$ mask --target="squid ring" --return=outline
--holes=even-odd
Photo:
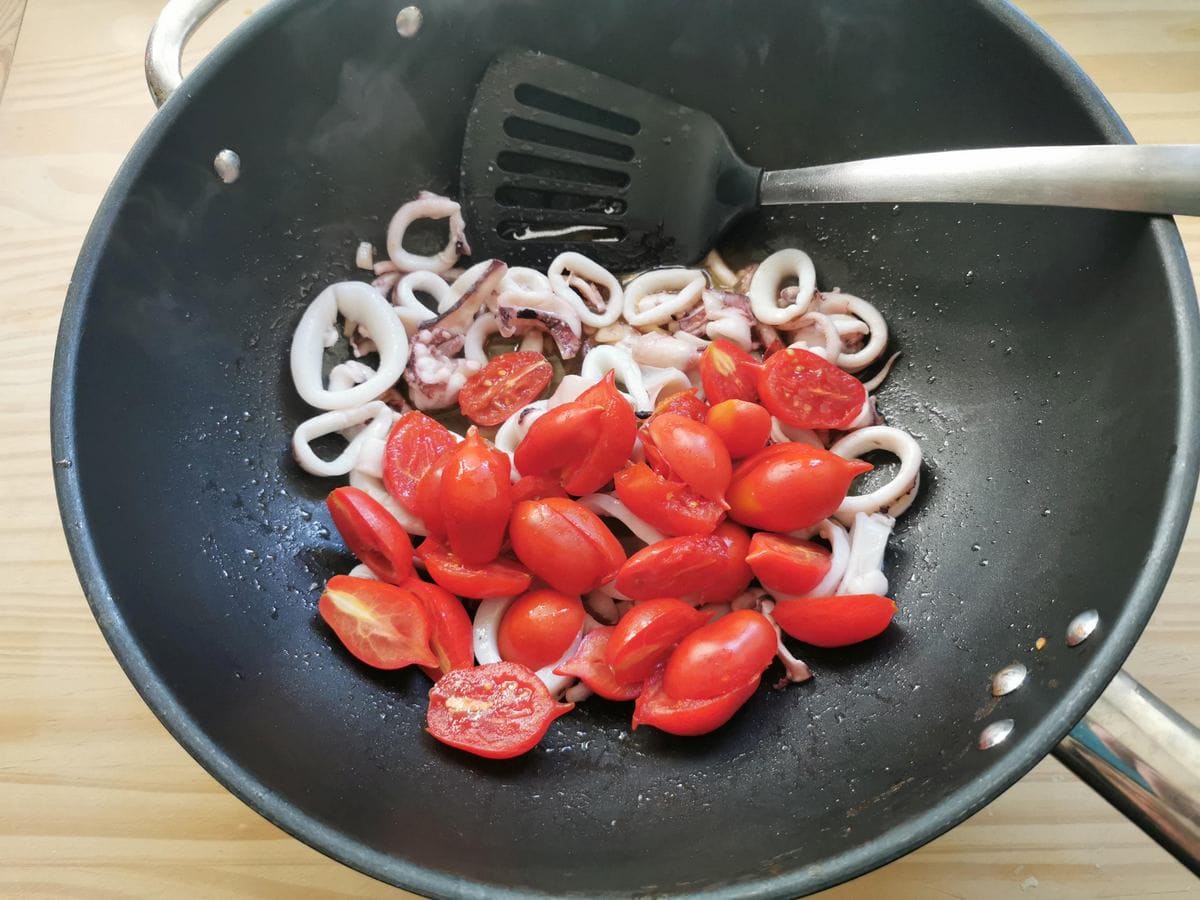
[[[394,215],[388,226],[386,241],[389,258],[401,269],[407,271],[423,270],[441,273],[453,267],[461,254],[470,252],[465,239],[465,222],[461,213],[460,204],[448,198],[422,190],[416,199],[402,205]],[[402,244],[405,233],[410,225],[418,219],[449,219],[449,239],[447,244],[437,255],[425,256],[412,253],[404,249]]]
[[[875,362],[883,353],[888,341],[888,327],[885,319],[872,304],[855,296],[839,292],[823,294],[820,306],[820,312],[827,314],[849,313],[862,321],[870,331],[866,344],[858,351],[851,353],[843,352],[837,361],[839,366],[849,372],[858,372]]]
[[[632,326],[641,327],[665,324],[676,315],[686,312],[698,302],[707,283],[707,279],[703,271],[683,268],[668,268],[649,271],[637,276],[625,287],[623,307],[625,320]],[[642,309],[643,301],[652,301],[647,309]]]
[[[789,248],[775,252],[762,261],[752,276],[748,294],[753,314],[759,322],[774,326],[782,325],[790,322],[807,312],[816,291],[816,277],[815,268],[809,256],[799,249]],[[781,283],[787,276],[795,276],[798,280],[798,291],[795,301],[781,308],[778,302]]]
[[[498,646],[498,632],[503,616],[515,598],[482,599],[475,614],[473,622],[473,650],[478,665],[485,665],[502,661]],[[555,674],[554,670],[572,658],[588,628],[589,617],[585,615],[584,622],[571,644],[559,659],[540,669],[535,673],[553,695],[558,696],[576,682],[575,676],[564,676]]]
[[[876,425],[863,428],[846,434],[830,447],[830,451],[847,459],[854,459],[874,450],[884,450],[900,458],[900,467],[894,478],[884,485],[866,494],[846,497],[834,515],[843,522],[852,522],[857,513],[883,512],[895,518],[908,509],[915,497],[919,484],[922,453],[919,443],[909,434],[891,426]]]
[[[602,328],[616,324],[624,309],[624,292],[617,278],[609,271],[594,261],[576,252],[564,252],[553,260],[548,270],[549,281],[552,290],[576,310],[582,323],[593,328]],[[566,276],[567,272],[602,288],[608,293],[604,312],[598,313],[592,310],[569,284]]]
[[[293,454],[298,464],[306,471],[314,475],[329,477],[345,475],[356,467],[364,445],[369,438],[384,440],[391,427],[394,416],[392,410],[382,401],[375,400],[352,409],[342,409],[326,412],[302,422],[295,430],[292,441]],[[344,450],[334,460],[322,460],[311,448],[311,442],[317,438],[370,422],[354,436]]]

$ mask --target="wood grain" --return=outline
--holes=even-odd
[[[0,896],[393,897],[396,893],[325,858],[267,824],[216,784],[166,733],[136,695],[108,651],[82,599],[58,523],[52,488],[48,436],[49,374],[58,315],[73,261],[97,204],[122,157],[153,112],[141,75],[142,45],[160,0],[30,0],[0,114],[0,302],[8,322],[0,337],[0,455],[0,561],[8,578],[0,645]],[[826,895],[834,899],[1049,896],[1057,898],[1175,897],[1197,893],[1196,880],[1053,761],[1047,760],[996,802],[962,826],[902,860]],[[1026,0],[1021,5],[1081,62],[1143,141],[1200,142],[1200,0]],[[1200,719],[1200,683],[1195,676],[1200,636],[1200,537],[1195,518],[1171,583],[1129,666],[1149,686],[1193,719]],[[259,3],[233,2],[206,25],[187,58],[195,59]],[[1194,268],[1200,263],[1200,220],[1180,221]],[[4,71],[5,26],[20,3],[0,0],[0,72]]]
[[[11,67],[25,7],[26,0],[0,0],[0,98],[2,98],[9,71]]]

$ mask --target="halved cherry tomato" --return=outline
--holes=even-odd
[[[764,447],[770,435],[772,422],[770,413],[760,405],[742,400],[730,399],[713,406],[708,412],[705,422],[721,439],[733,459],[743,458]]]
[[[627,461],[635,443],[638,423],[633,409],[617,389],[615,383],[615,373],[610,371],[602,381],[583,392],[575,402],[582,405],[600,408],[603,414],[602,425],[598,438],[589,451],[578,463],[565,467],[563,471],[563,485],[569,494],[580,496],[596,491],[603,487]]]
[[[726,339],[716,339],[708,346],[701,357],[699,365],[701,380],[707,402],[712,406],[729,399],[739,399],[753,402],[758,400],[758,373],[761,363],[736,344]]]
[[[764,361],[777,353],[786,349],[784,344],[779,338],[775,338],[766,348],[763,353],[763,357]]]
[[[670,655],[676,644],[708,621],[707,615],[675,598],[663,598],[639,603],[620,619],[607,643],[606,659],[618,683],[642,683]]]
[[[474,423],[481,426],[493,426],[501,424],[517,409],[537,399],[549,383],[553,375],[553,367],[541,353],[526,351],[505,353],[490,360],[482,369],[467,380],[458,395],[461,412]]]
[[[680,699],[711,699],[727,693],[758,676],[769,666],[775,656],[777,637],[770,620],[757,611],[746,609],[734,611],[702,626],[685,636],[668,658],[663,675],[663,689],[668,695]]]
[[[708,733],[728,722],[753,694],[762,677],[757,676],[725,694],[711,699],[701,700],[676,699],[663,690],[663,667],[660,667],[644,685],[635,705],[632,722],[634,731],[641,725],[648,725],[673,735],[690,736]]]
[[[772,616],[782,629],[791,636],[806,643],[821,647],[840,647],[860,642],[876,636],[887,628],[898,608],[892,599],[878,595],[837,595],[839,596],[786,599],[775,604]]]
[[[730,518],[754,528],[777,532],[788,532],[813,526],[832,514],[843,502],[853,478],[873,468],[863,460],[848,460],[822,449],[795,442],[787,442],[766,447],[744,460],[735,470],[726,496]]]
[[[611,580],[625,561],[625,553],[617,539],[595,513],[572,500],[561,498],[546,498],[541,500],[522,502],[515,507],[510,525],[510,538],[515,555],[535,574],[552,587],[567,594],[580,596]]]
[[[551,589],[537,589],[521,595],[505,611],[498,628],[497,643],[501,659],[526,665],[535,671],[555,662],[565,653],[577,636],[583,623],[585,612],[580,598]]]
[[[749,551],[746,558],[755,576],[765,589],[773,593],[788,595],[804,594],[816,587],[829,572],[832,558],[830,551],[819,544],[785,535],[757,532],[751,538]]]
[[[648,546],[631,556],[621,568],[616,580],[617,590],[634,600],[645,601],[665,596],[674,596],[694,605],[732,600],[747,587],[753,575],[745,560],[750,540],[744,529],[734,523],[724,522],[710,535],[693,535],[667,539]]]
[[[446,531],[441,502],[441,488],[444,469],[454,448],[452,447],[428,467],[418,484],[414,497],[415,512],[423,521],[429,534],[445,541]]]
[[[415,552],[425,565],[429,575],[438,585],[456,595],[473,599],[490,599],[512,596],[527,591],[532,581],[531,573],[515,561],[502,557],[480,566],[474,566],[464,563],[448,548],[431,536],[425,539]]]
[[[335,525],[353,554],[383,581],[399,584],[413,575],[412,546],[408,535],[393,516],[379,503],[363,491],[353,487],[342,487],[334,490],[327,496],[327,504]]]
[[[653,471],[642,462],[627,466],[613,477],[618,498],[636,515],[666,535],[709,534],[725,516],[724,504],[708,499],[694,492],[681,482],[670,481]]]
[[[416,499],[417,485],[432,463],[457,444],[453,434],[441,424],[423,413],[414,411],[405,414],[396,422],[388,436],[384,451],[383,480],[388,493],[406,510],[419,515]]]
[[[474,663],[472,623],[461,601],[438,585],[413,578],[402,585],[414,594],[421,603],[429,619],[431,628],[430,646],[437,659],[437,667],[422,666],[423,671],[435,682],[444,674],[455,669],[471,667]]]
[[[606,699],[620,701],[635,699],[641,693],[642,683],[622,683],[617,681],[606,659],[606,651],[615,628],[604,626],[589,631],[570,660],[555,669],[555,674],[577,677],[596,694]]]
[[[788,349],[770,356],[758,374],[758,388],[763,404],[770,413],[789,425],[813,429],[841,429],[847,427],[860,415],[868,394],[861,381],[832,363],[805,349]]]
[[[545,734],[553,720],[571,711],[575,704],[557,703],[537,676],[525,666],[510,662],[500,662],[471,668],[455,670],[439,680],[430,690],[426,730],[439,741],[482,757],[497,759],[511,758],[531,750]]]
[[[567,497],[566,493],[558,480],[546,476],[534,475],[527,475],[522,477],[512,485],[511,493],[514,506],[518,503],[527,500],[542,499],[548,497]]]
[[[442,472],[440,488],[440,503],[444,526],[450,547],[463,562],[472,565],[482,565],[496,558],[499,554],[512,510],[511,489],[511,465],[508,455],[489,445],[472,426],[465,440],[449,453]]]
[[[597,441],[603,425],[604,411],[598,407],[569,402],[553,408],[536,419],[515,449],[513,461],[521,476],[554,476],[560,483],[565,469],[583,459]]]
[[[653,418],[642,432],[642,442],[651,464],[659,463],[666,470],[659,473],[687,484],[696,493],[713,500],[721,500],[731,478],[732,466],[729,453],[719,436],[707,425],[677,414],[667,413]]]
[[[338,575],[330,579],[319,601],[318,610],[323,620],[331,627],[347,650],[361,661],[375,668],[393,670],[413,664],[435,667],[439,662],[430,648],[431,627],[429,619],[419,599],[408,589],[380,581]]]
[[[700,398],[698,389],[693,388],[672,394],[657,404],[654,411],[655,415],[670,413],[679,414],[698,422],[704,422],[709,408],[708,404]]]

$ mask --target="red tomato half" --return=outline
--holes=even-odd
[[[440,742],[483,757],[498,759],[510,758],[531,750],[545,734],[553,720],[571,711],[575,705],[557,703],[537,676],[525,666],[510,662],[501,662],[450,672],[430,689],[427,716],[427,731]]]
[[[505,611],[498,628],[497,643],[501,658],[537,670],[557,661],[568,649],[578,634],[583,623],[585,612],[580,598],[549,589],[538,589],[521,595]]]
[[[388,493],[406,510],[419,515],[416,499],[417,487],[422,477],[433,463],[457,444],[453,434],[441,424],[421,412],[412,411],[401,416],[389,433],[384,452],[383,479]]]
[[[594,512],[574,501],[562,498],[547,498],[541,500],[525,501],[515,507],[510,525],[510,537],[514,553],[531,571],[553,588],[567,594],[580,596],[611,580],[625,561],[625,553],[617,539]]]
[[[697,493],[712,500],[720,501],[730,481],[732,468],[729,452],[715,431],[702,423],[677,414],[668,413],[654,417],[642,432],[642,439],[648,458],[653,463],[659,460],[666,470],[659,472],[686,484]]]
[[[606,659],[606,653],[614,628],[609,625],[591,630],[585,636],[576,652],[569,661],[555,669],[555,674],[577,677],[596,694],[606,699],[620,701],[635,699],[641,693],[642,683],[622,683],[617,681]]]
[[[663,690],[670,696],[681,699],[711,699],[735,690],[746,682],[759,676],[773,662],[778,638],[771,623],[762,613],[747,609],[734,611],[691,632],[681,640],[667,661],[663,676]]]
[[[430,622],[420,601],[410,590],[380,581],[338,575],[330,579],[319,601],[318,608],[321,617],[332,629],[349,652],[361,661],[375,668],[391,670],[414,664],[425,666],[437,666],[439,661],[430,649]]]
[[[830,597],[786,599],[777,603],[772,613],[773,618],[786,633],[799,640],[820,647],[840,647],[860,642],[876,636],[887,628],[897,609],[896,604],[889,598],[877,595],[839,595]]]
[[[698,389],[692,388],[671,395],[658,403],[654,411],[655,415],[670,413],[678,414],[699,422],[704,422],[709,408],[708,404],[700,398]]]
[[[721,523],[712,535],[670,538],[650,545],[635,553],[621,568],[616,580],[617,590],[634,600],[645,601],[672,595],[694,605],[729,601],[745,590],[753,576],[745,560],[750,540],[744,529],[732,523]]]
[[[513,506],[525,500],[543,499],[547,497],[563,497],[567,496],[558,480],[546,476],[532,475],[525,475],[513,484],[511,490]]]
[[[413,575],[411,542],[408,535],[392,515],[379,503],[363,491],[353,487],[342,487],[334,490],[327,496],[327,504],[335,525],[353,554],[371,569],[381,580],[398,585]]]
[[[458,395],[461,412],[474,423],[481,426],[495,426],[504,422],[513,412],[538,398],[549,383],[553,375],[553,367],[541,353],[526,351],[505,353],[492,359],[478,372],[467,380]]]
[[[474,665],[472,623],[461,601],[456,597],[437,585],[429,583],[413,577],[402,585],[412,592],[422,604],[431,625],[430,647],[437,658],[437,667],[422,666],[423,671],[435,682],[444,674],[455,669],[468,668]]]
[[[618,683],[639,683],[648,678],[659,665],[665,661],[679,641],[709,621],[707,615],[674,598],[663,598],[639,603],[623,617],[612,630],[612,635],[607,644],[606,659]]]
[[[764,364],[758,375],[758,388],[763,404],[772,415],[792,426],[813,429],[845,429],[859,416],[868,394],[861,381],[823,358],[803,349],[787,349],[771,356]]]
[[[607,483],[628,460],[637,436],[637,418],[629,403],[615,387],[615,373],[610,371],[601,382],[584,391],[575,402],[587,406],[599,408],[603,412],[602,424],[598,438],[581,460],[563,469],[563,485],[569,494],[580,496],[597,491]]]
[[[533,578],[526,569],[516,562],[502,557],[480,566],[472,566],[463,562],[435,538],[429,536],[422,543],[415,552],[425,565],[429,575],[435,583],[453,594],[473,599],[491,599],[511,596],[527,591]]]
[[[702,497],[680,482],[669,481],[642,463],[629,465],[614,476],[615,489],[619,499],[636,515],[666,535],[709,534],[725,516],[723,503]]]
[[[789,532],[813,526],[832,514],[841,504],[854,477],[872,469],[870,464],[860,460],[848,460],[822,449],[799,443],[791,442],[772,445],[750,456],[737,467],[726,495],[730,517],[750,527],[777,532]]]
[[[569,402],[553,408],[536,419],[515,449],[513,462],[522,476],[552,476],[560,482],[564,469],[578,464],[596,443],[603,425],[604,411],[598,407]]]
[[[700,361],[700,373],[706,401],[712,406],[729,399],[739,399],[753,402],[758,400],[758,374],[761,364],[752,356],[731,341],[724,339],[716,339],[705,349]]]
[[[750,455],[765,446],[770,435],[772,422],[770,413],[760,405],[732,398],[716,405],[709,410],[705,422],[721,439],[732,458],[739,459]]]
[[[448,454],[442,470],[439,497],[444,527],[450,547],[462,562],[473,565],[482,565],[495,559],[499,554],[512,510],[511,489],[511,464],[507,455],[491,446],[471,426],[465,440]]]
[[[747,561],[759,582],[770,592],[787,595],[804,594],[818,586],[828,573],[831,566],[832,555],[829,550],[816,543],[788,536],[758,531],[752,536]]]
[[[634,731],[641,725],[649,725],[668,733],[683,736],[692,736],[708,733],[728,722],[753,694],[762,676],[757,676],[724,695],[706,700],[682,700],[671,697],[663,688],[663,668],[660,667],[644,685],[635,705],[632,723]]]
[[[446,532],[441,502],[441,488],[444,469],[454,448],[451,448],[428,467],[417,485],[414,501],[416,514],[423,520],[429,535],[445,540]]]

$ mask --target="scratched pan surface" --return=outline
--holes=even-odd
[[[792,244],[813,253],[823,286],[842,286],[880,305],[905,356],[879,396],[883,412],[919,438],[927,454],[920,501],[901,523],[886,564],[901,611],[886,636],[848,652],[808,652],[817,678],[787,691],[761,690],[725,730],[701,740],[627,731],[628,707],[588,701],[528,756],[505,764],[476,760],[436,745],[422,730],[427,684],[419,673],[373,674],[341,652],[314,616],[319,583],[350,565],[321,504],[330,483],[302,476],[288,456],[289,433],[309,412],[293,395],[285,364],[290,333],[306,302],[328,282],[348,277],[357,240],[381,240],[390,211],[421,187],[453,193],[465,113],[476,81],[493,55],[514,45],[539,48],[715,113],[746,160],[770,167],[956,147],[1127,140],[1125,131],[1088,81],[1045,37],[1007,7],[985,2],[625,2],[428,0],[416,38],[396,35],[396,0],[310,0],[275,4],[215,53],[152,122],[107,197],[82,254],[63,319],[54,383],[54,445],[63,518],[85,589],[115,653],[156,713],[195,757],[249,804],[305,841],[375,876],[432,895],[711,893],[727,896],[797,895],[853,876],[918,846],[988,802],[1041,758],[1097,695],[1145,625],[1177,549],[1196,474],[1195,303],[1177,233],[1169,222],[1101,212],[913,205],[780,210],[745,221],[725,247],[737,262]],[[1031,667],[1026,687],[997,702],[987,692],[991,673],[1015,659]],[[1066,622],[1088,606],[1100,610],[1100,631],[1079,649],[1063,645]],[[228,187],[213,176],[211,158],[224,146],[242,155],[243,177]],[[1015,720],[1013,737],[987,753],[975,748],[981,728],[1000,717]]]

